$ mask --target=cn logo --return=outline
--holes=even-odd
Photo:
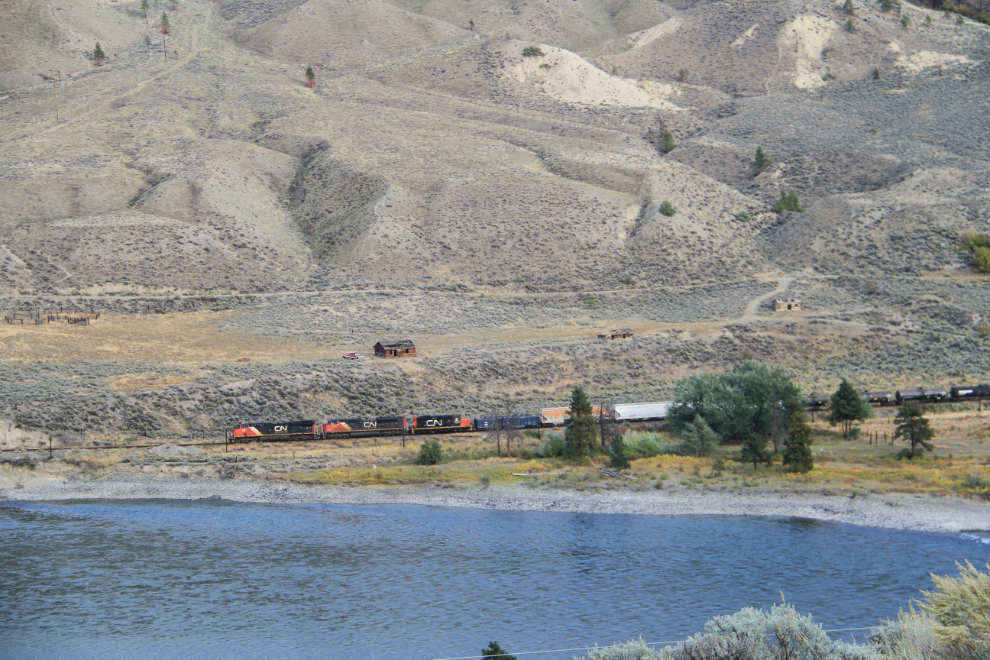
[[[376,428],[377,426],[377,422],[375,421],[365,421],[363,424],[365,428]]]
[[[442,426],[442,420],[438,419],[428,419],[426,422],[426,426],[429,427],[438,427]]]
[[[284,432],[288,431],[287,426],[280,426],[276,425],[275,427],[274,425],[274,431],[277,432]]]

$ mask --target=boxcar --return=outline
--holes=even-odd
[[[520,415],[511,417],[503,416],[498,417],[498,428],[502,430],[509,428],[510,420],[512,429],[527,429],[538,428],[540,425],[540,419],[538,415]],[[474,423],[475,429],[479,431],[485,431],[495,427],[495,423],[493,418],[475,418]]]
[[[229,437],[233,442],[248,441],[270,441],[291,440],[318,439],[319,433],[315,421],[311,420],[283,422],[264,422],[242,423],[233,429]]]
[[[405,435],[408,431],[408,424],[405,417],[378,417],[376,418],[355,418],[328,420],[323,426],[324,437],[348,437]]]
[[[472,431],[473,427],[470,419],[461,417],[460,415],[436,415],[432,416],[418,416],[413,419],[413,426],[410,430],[412,434],[437,433],[447,433],[461,431]]]

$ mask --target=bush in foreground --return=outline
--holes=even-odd
[[[959,566],[961,577],[932,576],[936,589],[925,593],[920,612],[910,611],[873,629],[866,644],[851,644],[831,640],[810,616],[802,616],[789,604],[776,605],[769,611],[747,608],[728,616],[716,617],[706,624],[702,632],[674,646],[654,649],[641,640],[615,646],[593,649],[586,655],[586,660],[985,660],[990,657],[990,563],[983,574],[968,563]]]
[[[435,465],[443,461],[444,455],[443,449],[438,440],[434,439],[429,439],[422,444],[416,459],[416,463],[420,465]]]

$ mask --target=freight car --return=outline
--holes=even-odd
[[[896,401],[894,394],[888,391],[878,391],[874,392],[868,392],[863,395],[864,400],[865,399],[871,404],[882,406],[886,406],[895,405]]]
[[[306,420],[304,421],[282,422],[271,423],[267,422],[241,423],[228,433],[228,441],[233,442],[260,441],[306,440],[315,440],[320,438],[320,432],[314,420]]]
[[[344,437],[356,437],[406,435],[409,431],[408,422],[405,417],[378,417],[374,418],[356,418],[329,420],[321,427],[325,438]]]
[[[812,393],[808,398],[808,406],[814,408],[823,408],[828,406],[830,402],[831,396],[830,394],[818,394]]]
[[[562,407],[558,408],[548,408],[540,410],[540,426],[563,426],[565,423],[570,411],[570,407]],[[602,410],[602,406],[593,406],[592,411],[592,415],[597,418],[601,415]]]
[[[949,398],[949,391],[944,388],[918,388],[916,389],[899,390],[895,392],[896,402],[899,405],[906,401],[929,402],[940,402]]]
[[[953,401],[963,401],[980,400],[984,398],[990,398],[990,385],[980,384],[981,385],[952,387],[950,390],[950,395]]]
[[[540,425],[540,417],[537,415],[520,415],[516,416],[501,416],[497,418],[498,427],[501,431],[510,428],[514,429],[537,429]],[[491,418],[474,418],[474,429],[478,431],[486,431],[495,427],[495,419]]]
[[[666,419],[674,402],[668,401],[663,402],[640,403],[626,404],[616,404],[612,406],[611,417],[612,421],[622,423],[658,421],[662,421]]]

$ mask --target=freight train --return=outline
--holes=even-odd
[[[528,414],[490,418],[470,418],[459,415],[427,415],[408,418],[404,416],[330,419],[321,425],[313,420],[274,423],[268,422],[241,423],[226,433],[229,442],[304,440],[316,440],[340,438],[373,437],[484,431],[492,429],[497,425],[500,430],[513,429],[526,430],[563,426],[569,411],[567,407],[542,409],[539,414]],[[990,399],[990,385],[981,385],[946,388],[924,388],[862,393],[863,398],[873,405],[884,406],[900,405],[906,401],[933,403],[948,401],[963,402]],[[616,404],[604,408],[594,405],[592,413],[597,418],[603,416],[610,421],[622,424],[661,422],[665,420],[674,401],[644,403]],[[832,395],[812,394],[808,397],[808,407],[819,410],[828,406]]]

